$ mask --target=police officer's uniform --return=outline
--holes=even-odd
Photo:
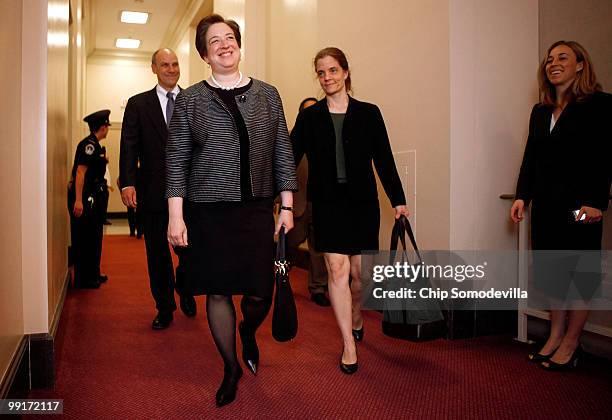
[[[83,120],[89,124],[91,133],[78,144],[75,155],[70,186],[68,193],[68,207],[71,223],[71,230],[72,254],[74,266],[74,277],[75,287],[86,288],[98,288],[101,280],[100,271],[100,262],[102,246],[103,224],[105,217],[104,201],[108,199],[107,183],[104,177],[107,161],[105,148],[100,146],[99,142],[94,134],[102,125],[109,125],[109,110],[102,110],[89,115]],[[76,177],[78,165],[88,166],[85,174],[82,192],[83,211],[81,217],[75,217],[73,211],[76,192]]]

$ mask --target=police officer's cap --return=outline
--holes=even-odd
[[[83,120],[88,123],[90,130],[94,132],[104,125],[110,126],[109,117],[111,110],[101,110],[88,115]]]

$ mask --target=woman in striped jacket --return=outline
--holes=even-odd
[[[254,375],[257,371],[259,355],[255,334],[270,309],[273,286],[273,236],[283,225],[287,232],[293,227],[292,205],[297,183],[293,156],[280,96],[274,87],[261,81],[243,76],[239,69],[241,38],[239,25],[218,15],[211,15],[201,20],[197,28],[196,46],[202,58],[211,67],[212,75],[207,79],[184,90],[178,95],[169,129],[166,163],[167,173],[166,188],[169,206],[168,239],[172,246],[186,247],[186,285],[194,295],[207,295],[207,317],[212,336],[224,362],[224,377],[216,396],[217,405],[222,406],[233,401],[242,371],[236,356],[236,317],[232,295],[243,295],[241,305],[243,320],[238,327],[242,344],[242,360]],[[274,196],[279,192],[281,196],[281,210],[275,227],[272,209]]]

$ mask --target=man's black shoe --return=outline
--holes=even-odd
[[[152,329],[156,330],[160,330],[168,328],[173,319],[173,316],[171,312],[170,313],[162,312],[158,312],[157,316],[155,318],[152,323]]]
[[[112,222],[110,220],[106,219],[103,221],[103,225],[112,225]]]
[[[188,317],[193,317],[195,316],[197,312],[197,308],[195,298],[192,296],[180,296],[180,307],[184,314]]]
[[[330,301],[326,296],[324,293],[315,293],[311,295],[311,300],[316,304],[319,306],[325,307],[329,307],[331,305]]]
[[[98,280],[99,283],[106,283],[108,279],[108,277],[109,276],[101,274],[103,275],[99,275]]]
[[[98,289],[100,286],[100,282],[96,280],[94,281],[92,281],[83,283],[79,283],[75,284],[75,288],[80,289]]]

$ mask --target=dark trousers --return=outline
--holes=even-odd
[[[297,247],[307,239],[308,242],[310,265],[308,281],[308,289],[311,294],[320,293],[324,293],[328,283],[328,275],[324,259],[323,254],[316,251],[314,245],[315,241],[312,220],[312,206],[309,202],[303,215],[294,219],[294,227],[287,235],[287,245],[290,259],[295,260],[292,256],[297,250]]]
[[[130,233],[131,236],[134,236],[136,233],[139,237],[140,236],[141,232],[138,221],[138,215],[136,209],[129,207],[127,209],[127,215]]]
[[[100,274],[100,262],[102,249],[103,227],[103,220],[101,217],[101,213],[97,207],[89,208],[85,208],[81,217],[75,217],[72,212],[74,201],[69,199],[68,205],[70,214],[71,230],[71,250],[73,258],[74,272],[74,281],[75,287],[84,287],[90,284],[97,282]]]
[[[184,290],[184,271],[181,262],[181,254],[177,253],[179,257],[179,264],[176,270],[176,283],[170,247],[167,240],[168,212],[141,212],[139,215],[140,226],[144,235],[151,292],[156,303],[157,310],[161,312],[171,312],[176,309],[176,305],[174,295],[174,288],[180,296]]]

